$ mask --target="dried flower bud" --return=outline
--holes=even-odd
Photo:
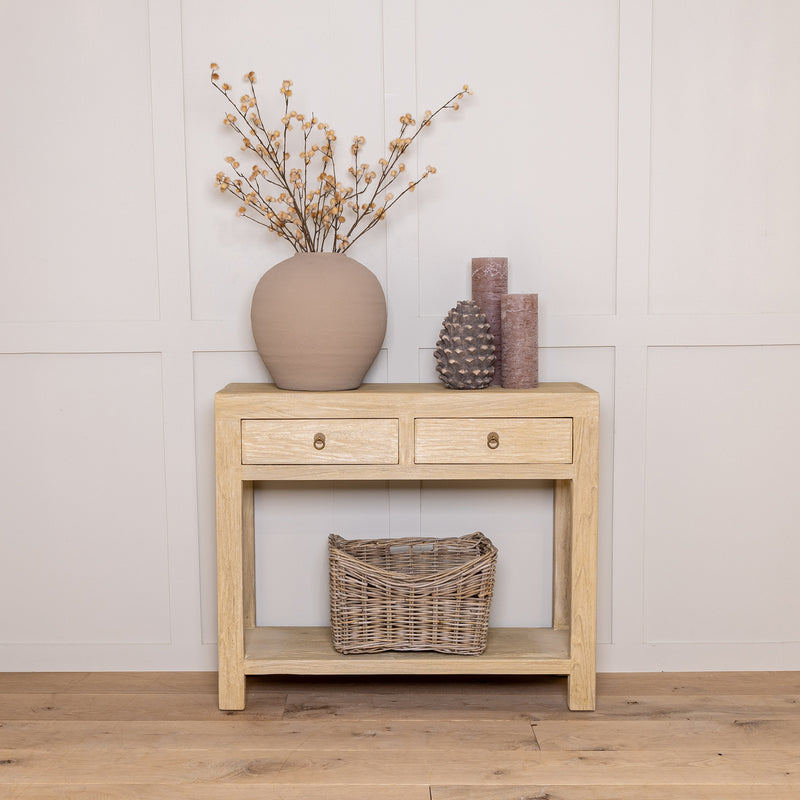
[[[358,160],[366,137],[353,136],[350,149],[354,164],[347,169],[349,186],[335,180],[334,147],[337,137],[334,129],[313,115],[307,116],[289,109],[292,81],[282,81],[280,92],[285,97],[285,111],[279,128],[269,131],[260,119],[255,95],[243,94],[238,103],[232,102],[230,84],[218,84],[217,64],[212,62],[212,83],[223,92],[236,113],[228,113],[223,121],[241,136],[241,151],[253,150],[261,161],[253,166],[248,178],[240,169],[239,163],[232,155],[225,159],[235,173],[233,179],[220,171],[216,176],[216,184],[220,191],[233,193],[243,204],[237,210],[238,215],[256,221],[255,215],[248,216],[249,209],[261,215],[270,230],[291,242],[295,250],[300,251],[321,246],[331,228],[335,234],[327,240],[327,247],[335,252],[343,252],[376,222],[385,218],[388,210],[406,191],[413,192],[418,184],[437,170],[429,164],[422,175],[395,194],[385,190],[407,167],[398,160],[434,116],[444,109],[457,110],[464,93],[471,93],[467,86],[434,111],[426,110],[419,125],[410,113],[400,116],[400,135],[389,143],[389,156],[379,159],[377,170]],[[302,149],[292,168],[287,142],[294,119],[303,129]],[[306,185],[311,178],[307,171],[318,153],[322,159],[321,170],[316,184]],[[279,183],[283,189],[277,198],[262,193],[263,189]],[[323,133],[323,144],[311,144],[313,126]],[[355,232],[351,238],[340,233],[340,226]],[[255,73],[250,72],[244,76],[252,85],[255,81]],[[368,194],[373,196],[359,207],[358,199]],[[364,185],[374,183],[376,187],[369,192]],[[377,205],[378,194],[383,196],[383,204]]]
[[[366,140],[363,136],[355,136],[353,139],[353,143],[351,147],[351,154],[356,155],[359,151],[359,150]]]

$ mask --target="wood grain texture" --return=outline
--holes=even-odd
[[[507,628],[490,629],[486,649],[483,654],[472,656],[450,655],[425,651],[411,653],[389,652],[370,654],[349,654],[343,657],[333,649],[329,629],[322,627],[260,627],[246,631],[245,671],[249,674],[469,674],[567,674],[571,669],[567,632],[549,629]]]
[[[553,543],[553,627],[557,630],[568,630],[570,622],[569,614],[570,604],[571,508],[571,481],[554,480],[553,519],[554,538]]]
[[[239,420],[218,416],[216,420],[216,494],[217,562],[218,648],[220,708],[242,709],[245,699],[245,682],[243,668],[245,611],[244,588],[253,573],[250,565],[244,559],[253,555],[249,533],[252,522],[252,511],[244,502],[245,496],[252,497],[252,489],[248,482],[241,480],[241,433]],[[247,612],[252,615],[254,606],[252,599],[248,599]],[[248,546],[244,546],[245,528],[248,532]]]
[[[479,418],[433,419],[417,418],[415,428],[415,450],[417,463],[463,464],[486,463],[504,464],[525,463],[546,463],[567,464],[572,462],[572,418],[555,419],[551,418]],[[496,433],[495,446],[489,447],[488,436]]]
[[[607,720],[603,721],[587,720],[579,729],[568,721],[548,720],[532,723],[541,750],[592,750],[600,748],[612,751],[637,749],[658,750],[673,750],[678,742],[683,747],[730,750],[735,749],[779,749],[792,740],[800,742],[800,719],[722,719]]]
[[[639,750],[620,752],[542,752],[525,753],[484,750],[480,757],[458,751],[406,750],[400,758],[396,752],[335,749],[320,751],[289,749],[250,749],[239,752],[226,748],[207,748],[200,751],[141,749],[108,746],[100,752],[75,751],[43,754],[35,750],[0,750],[0,764],[7,784],[42,782],[88,782],[98,769],[106,782],[134,784],[146,777],[158,783],[181,783],[181,773],[201,783],[259,784],[265,787],[273,783],[317,784],[380,783],[391,785],[407,783],[410,774],[423,784],[452,784],[460,782],[492,786],[539,782],[557,784],[580,782],[589,786],[601,782],[624,786],[641,784],[645,775],[651,784],[663,784],[678,772],[686,783],[708,782],[730,787],[750,784],[790,786],[800,769],[800,755],[795,747],[755,752],[746,749],[724,752],[678,749],[671,752]]]
[[[242,464],[398,464],[398,419],[340,419],[256,420],[242,420]]]
[[[431,800],[684,800],[749,800],[759,796],[752,787],[710,786],[704,785],[656,786],[644,784],[627,786],[608,785],[604,786],[526,785],[495,787],[471,786],[433,786],[430,796]],[[770,785],[765,796],[772,800],[796,800],[798,790],[793,786],[782,787]]]
[[[245,629],[254,627],[256,623],[256,581],[255,522],[254,489],[252,481],[241,481],[242,497],[242,581],[243,603],[243,624]]]
[[[595,413],[585,413],[573,419],[574,455],[575,476],[572,483],[570,511],[571,527],[570,556],[570,650],[573,666],[569,681],[569,705],[572,710],[595,710],[597,542],[599,475],[599,415],[595,406]],[[595,395],[594,401],[597,405],[600,401]]]
[[[7,800],[266,800],[361,800],[430,800],[430,790],[427,784],[395,786],[361,785],[322,786],[270,784],[268,796],[262,784],[248,785],[224,784],[223,796],[219,785],[138,783],[129,785],[101,783],[87,785],[67,784],[8,786]]]
[[[659,800],[688,797],[706,800],[759,797],[792,800],[800,795],[800,673],[599,675],[596,714],[582,716],[569,712],[563,690],[565,678],[535,677],[458,678],[432,677],[258,678],[248,690],[246,711],[219,712],[213,674],[53,673],[40,675],[0,674],[0,797],[11,800],[81,798],[193,800],[271,798],[287,800]]]
[[[13,694],[0,698],[0,717],[4,724],[13,720],[135,721],[144,719],[179,720],[211,720],[219,718],[215,694],[180,693],[172,695],[163,693],[110,693],[94,694],[86,687],[85,693]],[[251,700],[251,712],[261,719],[276,719],[282,716],[285,706],[285,693],[261,694]]]
[[[334,750],[354,750],[403,752],[409,748],[442,750],[450,747],[467,751],[483,751],[488,735],[496,747],[511,751],[536,751],[540,749],[528,720],[496,721],[487,720],[479,726],[469,726],[458,720],[429,720],[422,726],[415,720],[371,722],[329,719],[323,725],[317,720],[300,718],[271,720],[235,717],[212,720],[145,720],[109,721],[99,726],[96,721],[14,721],[5,723],[0,730],[0,749],[34,749],[38,752],[56,753],[63,749],[95,751],[107,746],[112,739],[117,745],[133,748],[192,749],[235,748],[241,752],[300,748],[311,751]]]
[[[290,392],[268,385],[233,384],[216,393],[218,626],[219,630],[219,704],[222,709],[241,710],[245,702],[245,674],[568,674],[569,706],[574,710],[592,710],[595,702],[596,589],[599,395],[583,385],[542,383],[537,389],[512,390],[496,387],[476,392],[446,390],[441,384],[367,384],[351,392]],[[252,481],[278,480],[523,480],[541,478],[555,481],[554,611],[552,628],[527,634],[494,633],[483,656],[454,658],[422,653],[392,653],[366,657],[335,655],[324,629],[258,628],[255,623]]]

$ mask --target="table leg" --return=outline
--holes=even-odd
[[[252,481],[243,481],[242,486],[242,504],[243,590],[243,617],[245,629],[256,627],[255,555],[254,522],[254,494]]]
[[[572,669],[568,682],[568,703],[571,710],[595,710],[596,662],[596,585],[598,498],[598,457],[597,444],[598,420],[596,416],[574,417],[573,431],[576,474],[572,486],[571,509],[571,553],[570,650]]]
[[[569,590],[570,572],[571,528],[571,480],[554,480],[554,497],[553,554],[553,628],[557,630],[569,629],[570,620],[570,594]]]
[[[245,520],[245,505],[243,501],[243,487],[239,475],[242,462],[235,460],[240,435],[238,420],[218,420],[216,435],[217,480],[216,491],[217,555],[219,709],[240,710],[245,707],[243,557],[243,524]]]

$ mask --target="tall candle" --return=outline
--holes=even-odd
[[[538,384],[538,294],[504,294],[501,298],[501,322],[504,352],[503,386],[509,388],[536,388]]]
[[[481,310],[486,317],[492,334],[495,348],[495,369],[492,385],[502,385],[502,368],[503,358],[500,301],[501,296],[508,292],[508,259],[504,257],[483,257],[472,259],[472,299],[477,302]]]

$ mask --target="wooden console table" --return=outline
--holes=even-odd
[[[216,468],[219,658],[219,708],[244,709],[246,676],[260,674],[537,674],[568,675],[568,703],[571,710],[594,710],[595,706],[596,585],[599,395],[578,383],[552,383],[530,390],[490,389],[452,391],[439,384],[366,384],[356,390],[336,392],[283,391],[270,384],[231,384],[216,394]],[[553,620],[550,628],[491,628],[486,651],[478,657],[419,652],[340,655],[332,649],[328,628],[256,626],[253,481],[432,480],[554,480]]]

